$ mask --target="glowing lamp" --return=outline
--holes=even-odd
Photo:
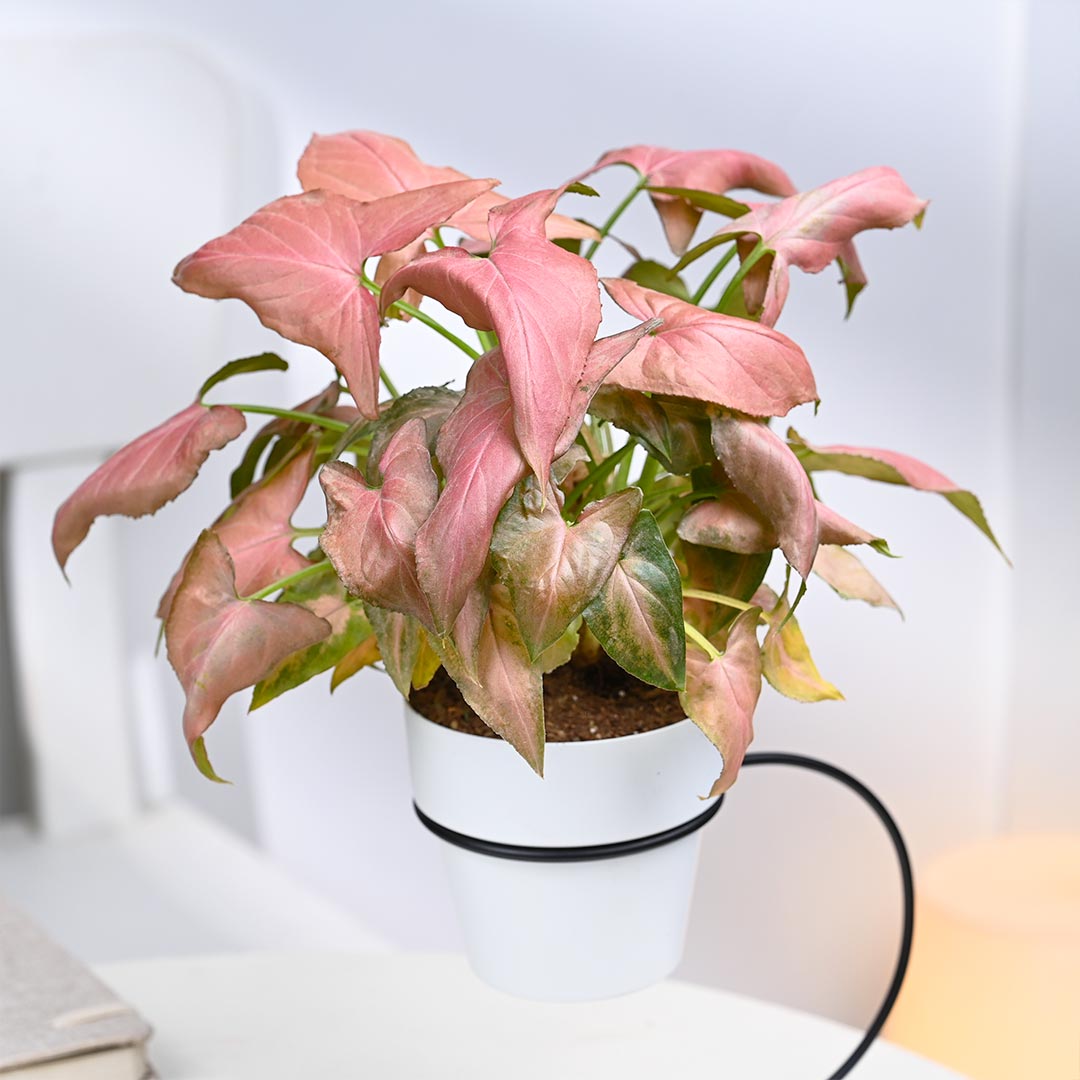
[[[1080,835],[1015,835],[996,838],[950,853],[931,864],[918,879],[914,948],[907,981],[886,1030],[886,1038],[977,1080],[1080,1080]]]

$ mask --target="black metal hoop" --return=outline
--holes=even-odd
[[[642,852],[671,843],[690,835],[702,827],[716,815],[725,799],[723,794],[703,812],[688,821],[666,830],[647,836],[619,842],[582,846],[545,847],[507,844],[474,837],[454,831],[431,819],[414,803],[414,810],[422,824],[441,839],[458,847],[484,855],[511,860],[552,863],[589,861],[615,858]]]

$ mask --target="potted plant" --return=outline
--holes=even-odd
[[[199,769],[216,781],[203,737],[229,695],[253,686],[253,708],[328,670],[331,686],[379,662],[410,704],[406,711],[417,812],[446,843],[473,966],[494,985],[540,997],[592,998],[642,986],[669,973],[680,955],[700,833],[740,770],[762,681],[802,702],[840,697],[816,670],[794,612],[812,574],[844,597],[896,606],[851,547],[889,554],[885,541],[816,499],[813,475],[827,469],[941,494],[994,540],[977,499],[922,462],[887,450],[817,445],[771,422],[819,396],[803,349],[776,329],[793,267],[813,274],[837,263],[850,307],[866,280],[852,241],[861,230],[920,223],[926,206],[891,168],[871,168],[800,194],[778,165],[738,151],[676,152],[642,145],[609,153],[571,183],[510,200],[492,191],[495,182],[424,164],[404,141],[368,132],[313,137],[298,165],[303,193],[280,198],[178,264],[175,283],[203,297],[243,299],[268,328],[324,354],[335,369],[329,385],[295,408],[210,403],[221,381],[287,364],[271,353],[230,362],[209,378],[191,405],[110,457],[58,510],[52,540],[62,568],[98,514],[151,514],[189,487],[207,456],[244,434],[247,414],[268,414],[232,474],[229,506],[196,540],[159,605],[169,659],[186,693],[183,732]],[[671,255],[646,258],[621,238],[629,263],[622,277],[599,280],[592,259],[631,201],[645,192],[658,210]],[[382,363],[382,330],[396,320],[432,337],[432,385],[399,393]],[[600,226],[554,212],[564,195],[583,208],[594,173],[623,176],[631,170],[631,190]],[[316,477],[327,499],[326,524],[302,529],[291,517]],[[437,348],[460,349],[473,362],[463,391],[443,385]],[[459,315],[476,336],[467,341],[424,308],[428,296]],[[601,336],[601,287],[611,302],[609,316],[632,324]],[[695,244],[704,211],[728,220]],[[747,188],[773,198],[743,203],[727,193]]]

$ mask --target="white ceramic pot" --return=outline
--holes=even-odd
[[[456,732],[405,709],[415,802],[422,821],[440,837],[472,967],[490,985],[518,996],[551,1001],[578,1001],[609,997],[646,987],[668,976],[681,959],[700,843],[699,828],[717,807],[717,800],[702,801],[716,777],[721,760],[700,730],[689,720],[643,734],[586,742],[546,744],[545,778],[540,780],[505,741]]]

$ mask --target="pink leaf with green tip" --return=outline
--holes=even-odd
[[[544,715],[541,665],[531,660],[505,587],[495,583],[485,600],[481,590],[474,589],[460,616],[453,637],[432,642],[467,703],[491,729],[512,745],[539,775],[543,775],[544,747]]]
[[[745,554],[763,553],[776,548],[779,542],[776,532],[765,517],[749,499],[735,491],[729,491],[716,498],[703,501],[691,508],[678,524],[678,535],[682,540],[695,544]],[[887,552],[885,541],[849,521],[821,502],[816,503],[821,545],[869,544]]]
[[[712,421],[712,443],[718,458],[737,489],[751,500],[777,534],[779,547],[789,562],[804,579],[809,576],[819,542],[819,527],[814,495],[807,475],[795,454],[767,425],[756,421],[732,416],[718,415]]]
[[[263,679],[286,657],[323,639],[331,633],[330,624],[298,605],[241,599],[237,596],[232,562],[223,544],[211,531],[204,531],[190,557],[164,627],[168,657],[186,694],[183,722],[185,737],[200,768],[214,779],[201,739],[228,696]]]
[[[753,154],[732,150],[676,151],[661,147],[639,145],[604,153],[591,172],[616,164],[625,164],[635,168],[652,186],[689,188],[720,195],[732,189],[749,188],[772,195],[785,196],[794,194],[796,189],[789,177],[779,166]],[[670,247],[677,254],[683,254],[691,240],[702,215],[702,210],[681,197],[658,193],[649,193],[661,219]]]
[[[611,575],[643,502],[640,490],[633,488],[616,493],[586,506],[573,526],[567,524],[551,498],[539,514],[528,514],[519,495],[509,501],[501,513],[490,547],[496,574],[507,588],[522,637],[533,660],[558,639],[569,625],[589,605]]]
[[[713,660],[697,646],[688,647],[686,661],[686,690],[680,694],[680,701],[687,716],[697,724],[721,753],[723,760],[722,772],[709,793],[709,798],[725,793],[734,782],[753,736],[753,717],[761,689],[762,663],[756,630],[761,612],[757,607],[739,614],[729,628],[722,656]]]
[[[915,458],[890,450],[839,445],[817,447],[805,442],[794,429],[789,428],[787,434],[789,443],[807,471],[835,471],[883,482],[908,486],[917,490],[940,494],[979,528],[1000,552],[1004,554],[989,524],[978,498],[970,491],[961,488],[946,476]]]
[[[914,195],[896,171],[886,167],[873,167],[772,204],[753,204],[751,211],[721,229],[705,245],[710,246],[725,239],[739,238],[740,257],[746,258],[758,239],[774,256],[762,259],[748,274],[744,291],[751,314],[761,312],[761,322],[768,327],[774,325],[783,307],[789,287],[788,270],[791,265],[809,273],[818,273],[838,257],[846,261],[849,304],[867,281],[850,242],[856,234],[870,228],[899,228],[913,221],[919,224],[928,203]]]
[[[344,377],[359,409],[368,417],[378,416],[379,376],[379,317],[377,303],[360,280],[366,258],[397,251],[496,183],[491,180],[468,180],[406,192],[363,204],[330,192],[317,191],[279,199],[260,210],[230,232],[208,243],[177,265],[173,279],[183,290],[214,299],[237,298],[247,303],[266,326],[293,341],[313,347],[329,358]]]
[[[602,285],[621,309],[641,320],[659,318],[663,325],[620,363],[609,381],[624,387],[645,392],[693,398],[721,405],[754,416],[781,416],[799,404],[817,400],[817,390],[811,369],[802,350],[785,335],[743,319],[717,314],[671,296],[648,289],[624,279],[605,279]]]
[[[53,549],[60,566],[64,568],[70,555],[86,536],[95,518],[102,515],[115,514],[137,517],[153,513],[188,488],[211,451],[221,448],[244,432],[247,423],[241,413],[227,406],[207,407],[195,402],[178,414],[120,449],[84,481],[57,511],[52,532]]]
[[[545,491],[551,462],[568,417],[573,414],[578,381],[585,368],[601,317],[596,272],[591,263],[549,242],[544,232],[544,224],[563,189],[539,192],[492,209],[489,219],[493,243],[489,258],[475,258],[459,247],[428,253],[393,275],[382,292],[383,311],[412,287],[459,314],[473,328],[498,333],[513,401],[514,432],[526,460]]]
[[[240,494],[211,528],[225,546],[234,564],[237,592],[242,596],[250,595],[278,580],[309,565],[309,561],[291,546],[294,539],[291,518],[308,488],[315,451],[313,446],[306,451],[296,454],[280,469]],[[159,603],[157,614],[160,619],[166,617],[186,565],[186,557]]]
[[[383,479],[381,488],[369,488],[359,471],[343,461],[332,461],[323,467],[319,478],[326,496],[328,520],[319,544],[350,592],[377,606],[411,615],[430,625],[430,610],[417,580],[415,550],[418,531],[435,506],[438,495],[438,483],[427,447],[423,419],[415,418],[405,422],[387,445],[379,464]]]
[[[819,548],[812,570],[843,598],[861,600],[873,606],[892,608],[902,615],[901,609],[888,592],[856,556],[842,547],[823,543]]]
[[[365,202],[401,192],[469,178],[454,168],[428,165],[419,159],[409,144],[402,140],[375,132],[357,130],[330,135],[313,135],[299,162],[298,176],[305,191],[320,188]],[[483,193],[451,217],[446,224],[485,244],[489,242],[488,211],[509,201],[506,197],[490,191]],[[545,223],[547,237],[595,239],[599,234],[591,227],[559,214],[552,214]]]

